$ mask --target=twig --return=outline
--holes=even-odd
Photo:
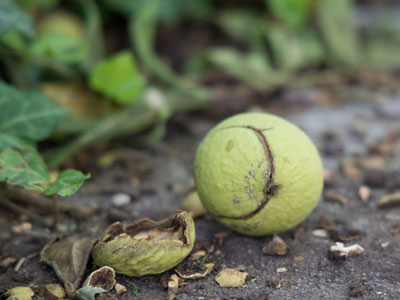
[[[9,199],[17,201],[20,203],[30,204],[34,206],[47,212],[52,212],[54,208],[54,205],[51,199],[44,197],[40,195],[35,195],[34,193],[21,189],[10,186],[4,186],[0,188],[0,194]],[[70,204],[62,203],[58,203],[59,212],[64,213],[78,217],[86,217],[90,215],[96,211],[95,209],[78,207]]]
[[[55,229],[58,223],[59,217],[59,211],[58,198],[57,194],[54,194],[52,197],[53,207],[54,211],[53,213],[54,217],[52,226],[52,229]]]
[[[0,205],[1,205],[19,214],[28,216],[30,218],[35,221],[37,221],[41,223],[46,223],[44,219],[39,215],[18,205],[14,203],[8,199],[4,197],[0,196]]]

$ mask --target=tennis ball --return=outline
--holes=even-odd
[[[208,133],[198,148],[195,160],[194,171],[197,191],[203,204],[216,220],[231,229],[240,233],[251,236],[259,236],[286,231],[303,221],[311,212],[317,204],[321,194],[323,185],[323,170],[321,160],[317,150],[306,134],[295,125],[275,115],[264,113],[242,113],[229,118],[221,122]]]

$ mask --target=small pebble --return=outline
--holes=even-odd
[[[289,271],[288,270],[288,269],[284,267],[279,267],[281,268],[277,268],[276,272],[281,273]]]
[[[131,199],[129,195],[124,193],[118,193],[112,196],[112,201],[113,205],[117,207],[121,207],[126,205],[130,203]]]
[[[22,224],[16,225],[12,227],[12,231],[17,234],[23,234],[31,231],[32,227],[32,224],[28,222],[23,222]]]

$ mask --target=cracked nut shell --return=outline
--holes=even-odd
[[[118,273],[133,276],[141,276],[149,274],[158,274],[172,268],[182,261],[191,251],[193,247],[195,239],[195,229],[192,217],[186,211],[181,211],[170,217],[157,222],[145,218],[124,227],[119,221],[113,224],[107,228],[102,238],[94,246],[92,252],[92,256],[96,264],[100,266],[107,266],[111,267]]]
[[[228,118],[220,123],[210,131],[199,146],[196,156],[194,168],[196,187],[203,204],[216,220],[231,229],[250,236],[260,236],[285,231],[295,226],[304,220],[316,206],[321,194],[323,183],[323,170],[321,160],[316,148],[304,132],[294,125],[279,117],[265,113],[244,113]]]

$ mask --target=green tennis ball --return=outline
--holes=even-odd
[[[296,126],[281,118],[267,113],[243,113],[229,118],[221,122],[209,132],[199,146],[195,160],[194,171],[197,190],[204,205],[217,221],[229,228],[246,235],[259,236],[285,231],[295,226],[304,220],[316,206],[321,195],[323,184],[323,170],[321,160],[317,150],[306,134]]]

